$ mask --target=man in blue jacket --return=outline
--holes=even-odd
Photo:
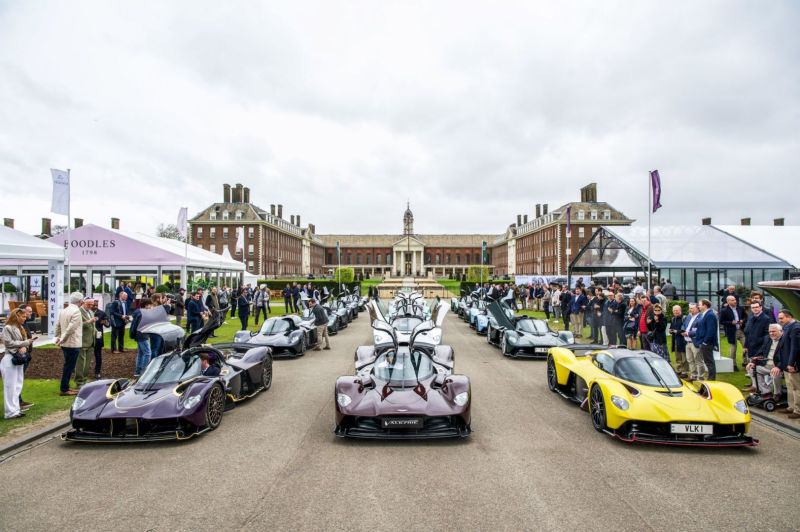
[[[706,299],[702,299],[699,304],[701,312],[701,316],[697,326],[695,337],[696,341],[699,345],[700,352],[708,371],[708,380],[716,380],[716,367],[713,354],[715,349],[718,348],[718,331],[719,327],[717,317],[711,308],[711,302]]]
[[[572,326],[573,333],[576,338],[582,338],[584,314],[585,309],[588,304],[588,299],[580,288],[576,288],[570,302],[570,322]]]
[[[746,322],[744,329],[745,340],[743,344],[743,359],[749,362],[750,353],[757,353],[768,336],[769,326],[772,321],[770,316],[763,310],[762,303],[758,300],[753,300],[750,306],[751,313]]]

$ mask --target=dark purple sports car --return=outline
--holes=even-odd
[[[413,332],[408,346],[399,346],[397,341],[387,347],[361,346],[356,350],[356,375],[339,377],[335,387],[335,434],[342,437],[381,439],[420,439],[466,437],[471,433],[471,394],[469,377],[453,374],[454,354],[451,346],[414,345],[417,336],[435,328],[435,323],[428,321],[419,325]]]
[[[211,319],[204,327],[187,338],[186,349],[179,344],[175,349],[153,359],[138,380],[98,380],[81,387],[70,412],[72,428],[62,435],[62,439],[77,441],[117,441],[130,442],[184,439],[215,429],[220,425],[224,411],[240,401],[270,388],[272,380],[272,357],[269,347],[234,343],[209,346],[203,345],[207,337],[217,326]],[[204,372],[201,367],[201,354],[207,355],[210,366]],[[168,328],[170,324],[161,324],[160,329]]]

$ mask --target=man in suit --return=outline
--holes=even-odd
[[[255,325],[258,325],[260,315],[263,314],[265,321],[268,317],[268,310],[267,308],[269,299],[267,286],[263,284],[255,294],[254,299],[254,308],[255,314],[254,321]]]
[[[787,309],[782,309],[778,315],[778,320],[784,329],[775,354],[775,366],[771,372],[774,379],[783,375],[787,385],[788,401],[788,408],[778,411],[789,415],[787,416],[792,419],[800,419],[800,326],[797,322],[792,312]]]
[[[679,377],[686,378],[690,375],[689,370],[689,366],[686,355],[686,349],[687,343],[686,339],[681,333],[685,319],[682,313],[682,307],[679,305],[674,305],[672,309],[672,318],[668,329],[672,339],[672,350],[675,356],[675,367]]]
[[[201,301],[201,294],[198,292],[194,292],[191,297],[186,306],[187,310],[187,324],[191,334],[202,327],[204,308]]]
[[[108,315],[95,304],[94,317],[96,318],[95,325],[95,338],[94,351],[95,367],[94,372],[96,381],[101,378],[102,358],[102,352],[104,345],[104,327],[108,327],[111,325],[111,321]]]
[[[124,353],[124,344],[125,326],[130,320],[130,304],[127,293],[124,291],[119,292],[119,299],[112,303],[111,307],[111,353]]]
[[[584,322],[584,312],[589,302],[586,296],[585,296],[580,288],[576,288],[573,295],[570,300],[570,320],[573,333],[576,338],[582,338]]]
[[[94,352],[94,347],[96,340],[95,328],[96,319],[94,315],[94,305],[95,301],[90,297],[86,297],[80,309],[82,325],[82,338],[81,347],[75,368],[75,382],[78,389],[88,381],[89,375],[90,362]]]
[[[751,313],[747,320],[743,331],[745,338],[743,345],[743,360],[748,361],[751,353],[755,353],[761,346],[768,337],[768,329],[769,325],[772,321],[771,317],[764,311],[761,300],[753,300],[750,305]]]
[[[699,339],[696,334],[700,317],[698,305],[693,302],[689,304],[689,313],[681,328],[681,334],[686,340],[686,356],[689,367],[689,381],[701,379],[707,374],[707,370],[700,352],[700,344]]]
[[[696,335],[699,344],[699,349],[704,363],[708,371],[708,380],[716,380],[716,366],[713,354],[718,345],[718,330],[719,328],[717,316],[711,308],[711,302],[706,299],[702,299],[699,305],[701,312],[701,316],[697,326]]]
[[[215,377],[220,375],[220,369],[218,366],[210,364],[209,355],[206,353],[200,353],[199,357],[201,365],[201,375],[211,377]]]
[[[737,346],[737,342],[744,346],[745,339],[744,328],[746,321],[745,309],[741,306],[739,306],[735,296],[726,296],[726,305],[721,309],[719,318],[729,345],[729,356],[733,361],[733,370],[738,372],[738,367],[736,362]],[[744,358],[743,363],[746,365],[748,359]]]

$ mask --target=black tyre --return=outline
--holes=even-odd
[[[602,432],[607,429],[607,422],[605,402],[601,388],[597,385],[592,387],[590,394],[589,407],[591,420],[595,430]]]
[[[506,334],[502,334],[502,336],[500,340],[500,345],[501,353],[506,356],[508,356],[507,347],[507,336]]]
[[[491,326],[487,324],[487,328],[486,333],[487,343],[492,344],[492,331]]]
[[[557,374],[554,361],[552,356],[549,356],[547,360],[547,379],[548,387],[552,392],[556,392],[558,387]]]
[[[775,402],[771,400],[767,400],[762,405],[764,409],[768,412],[772,412],[774,411],[776,407]]]
[[[225,408],[225,403],[226,401],[225,394],[221,386],[215,385],[210,392],[206,404],[205,419],[206,425],[210,430],[214,430],[220,425]]]
[[[300,340],[300,342],[298,346],[297,355],[300,356],[304,354],[305,354],[307,348],[306,344],[305,335],[303,335]]]
[[[272,380],[272,357],[270,356],[265,360],[263,364],[263,368],[261,384],[264,391],[268,390],[271,386]]]

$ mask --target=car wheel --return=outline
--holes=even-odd
[[[305,336],[304,334],[301,338],[297,353],[298,356],[301,355],[305,354],[306,350],[306,343]]]
[[[487,343],[491,344],[493,342],[491,341],[492,335],[492,330],[490,326],[488,324],[487,327],[486,333]]]
[[[776,406],[774,401],[770,400],[766,400],[763,404],[764,409],[768,412],[772,412],[774,411]]]
[[[206,425],[210,430],[214,430],[220,425],[223,413],[225,409],[225,395],[221,386],[215,385],[210,392],[206,403],[205,420]]]
[[[501,352],[503,355],[507,355],[507,335],[503,334],[501,338],[500,345]]]
[[[597,385],[592,387],[590,394],[590,415],[594,429],[601,432],[607,430],[606,411],[605,402],[601,388]]]
[[[548,387],[551,391],[556,392],[558,387],[557,374],[555,364],[552,356],[549,356],[547,360],[547,377]]]
[[[264,361],[262,375],[262,380],[261,384],[264,391],[268,390],[271,386],[272,380],[272,357],[270,356]]]

